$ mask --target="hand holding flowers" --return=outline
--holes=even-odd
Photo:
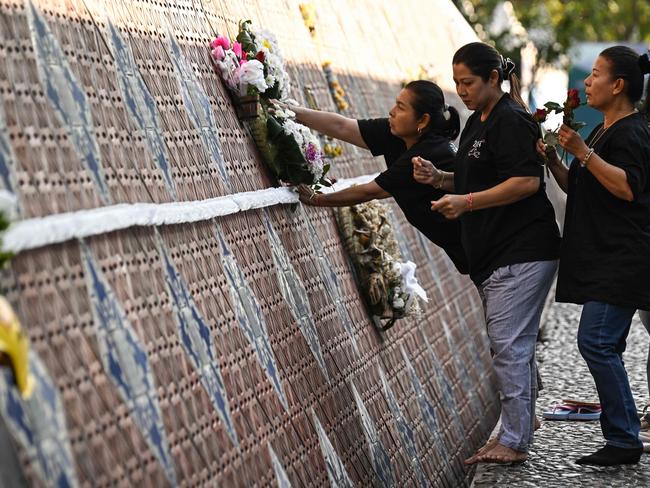
[[[550,113],[563,113],[563,124],[554,130],[548,131],[543,131],[544,152],[548,162],[549,157],[553,159],[557,156],[556,149],[559,144],[564,150],[562,160],[567,150],[571,153],[575,154],[572,150],[579,150],[576,138],[582,140],[577,133],[578,130],[586,125],[584,122],[576,121],[574,112],[582,103],[577,89],[570,89],[567,93],[567,97],[562,105],[555,102],[548,102],[544,104],[544,108],[537,109],[532,117],[540,124],[546,121]],[[565,145],[568,141],[570,146]]]

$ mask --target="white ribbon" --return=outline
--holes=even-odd
[[[298,195],[291,188],[281,187],[239,193],[198,201],[181,201],[165,203],[142,203],[122,204],[50,215],[42,217],[14,221],[2,237],[2,250],[16,253],[62,242],[72,239],[84,238],[124,229],[135,226],[148,226],[171,225],[203,221],[249,210],[263,208],[281,204],[298,203]],[[356,184],[362,184],[373,180],[378,174],[371,174],[348,179],[339,180],[332,189],[326,188],[322,190],[329,191],[340,190]],[[11,207],[16,205],[15,196],[7,191],[0,190],[0,210],[4,210],[8,216],[12,216]]]
[[[419,284],[415,275],[416,264],[408,260],[406,263],[395,263],[396,270],[400,273],[404,287],[404,291],[410,295],[414,294],[416,295],[426,302],[428,302],[428,298],[426,292]]]

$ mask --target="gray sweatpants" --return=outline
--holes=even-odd
[[[500,444],[521,452],[527,452],[533,438],[535,413],[535,404],[537,397],[537,375],[535,349],[541,314],[558,265],[558,261],[540,261],[509,265],[497,269],[477,289],[482,300],[487,324],[487,332],[493,354],[493,367],[500,392],[501,406],[501,426],[498,436]]]

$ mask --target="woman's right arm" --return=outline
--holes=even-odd
[[[368,149],[359,129],[358,123],[356,119],[349,118],[336,113],[314,110],[303,107],[295,106],[289,106],[288,108],[295,113],[298,121],[308,127],[333,138],[344,141],[365,149]]]
[[[307,205],[329,207],[341,207],[354,205],[377,199],[382,199],[391,197],[391,195],[378,185],[374,180],[368,183],[350,187],[339,191],[328,193],[315,193],[312,189],[305,185],[301,185],[297,188],[299,195],[300,201]]]
[[[568,168],[561,162],[555,149],[547,152],[547,145],[540,139],[538,139],[536,147],[538,153],[545,157],[547,162],[547,166],[553,175],[560,188],[567,194],[568,189]]]

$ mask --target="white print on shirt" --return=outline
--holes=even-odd
[[[468,153],[468,156],[471,157],[478,159],[480,158],[481,152],[480,150],[482,145],[485,143],[485,139],[480,139],[482,140],[475,140],[472,147]]]

